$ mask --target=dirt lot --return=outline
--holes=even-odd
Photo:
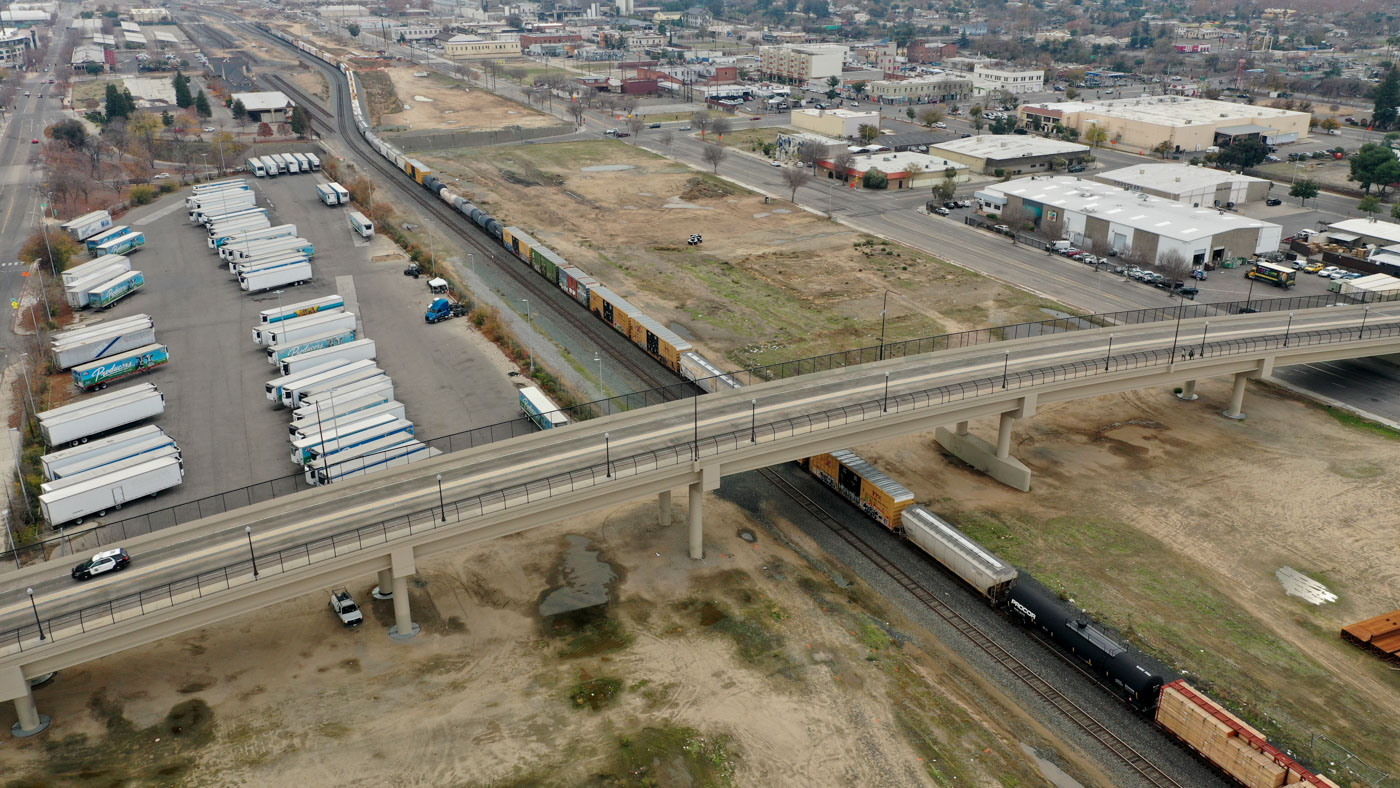
[[[778,200],[766,205],[763,197],[616,141],[598,141],[441,152],[421,157],[429,166],[463,178],[462,188],[508,225],[518,226],[701,347],[709,357],[745,367],[878,343],[883,295],[889,289],[888,338],[906,338],[1046,317],[1045,301],[899,245],[864,236]],[[704,246],[687,246],[689,233],[703,234]]]
[[[329,99],[330,86],[326,77],[320,70],[305,69],[296,72],[287,77],[292,83],[310,95],[317,97],[324,101]]]
[[[0,752],[0,767],[13,784],[364,785],[988,785],[1023,786],[1044,784],[1021,744],[1065,768],[1087,786],[1109,786],[1103,776],[1047,744],[1036,724],[1005,702],[926,632],[865,598],[859,587],[840,589],[754,521],[717,498],[706,503],[708,560],[701,566],[686,558],[684,525],[660,528],[650,501],[423,562],[410,592],[421,635],[406,644],[388,639],[392,604],[370,601],[371,578],[358,578],[351,589],[370,609],[360,630],[343,631],[320,593],[65,672],[36,695],[54,725],[42,737],[8,742]],[[612,605],[545,618],[540,611],[561,584],[608,578]],[[821,552],[774,513],[784,535],[815,555]],[[14,719],[6,704],[0,724]]]
[[[408,67],[395,67],[382,70],[391,81],[400,103],[411,108],[394,114],[384,114],[379,121],[382,125],[416,130],[437,129],[496,129],[512,125],[532,128],[557,124],[558,120],[476,88],[468,88],[462,83],[437,74]]]
[[[911,488],[920,500],[1101,619],[1116,625],[1134,641],[1183,670],[1295,752],[1308,755],[1311,734],[1322,733],[1393,774],[1400,770],[1400,722],[1390,711],[1400,706],[1400,674],[1338,638],[1341,626],[1393,610],[1400,602],[1400,543],[1393,513],[1400,500],[1393,471],[1400,463],[1400,435],[1367,429],[1271,388],[1251,386],[1245,404],[1247,422],[1233,422],[1218,416],[1229,398],[1228,382],[1203,380],[1199,402],[1182,403],[1168,391],[1146,391],[1049,406],[1018,425],[1012,451],[1034,470],[1032,493],[1016,493],[944,456],[927,435],[857,448],[860,454]],[[1325,584],[1340,601],[1319,607],[1286,595],[1274,572],[1287,565]],[[995,440],[995,425],[980,425],[983,436]]]

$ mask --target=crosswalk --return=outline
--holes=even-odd
[[[0,263],[0,268],[17,267],[26,265],[21,261],[13,261],[9,262]]]

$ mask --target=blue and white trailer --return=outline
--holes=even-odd
[[[367,419],[363,423],[348,425],[338,430],[330,430],[307,439],[293,442],[291,457],[293,462],[303,466],[324,457],[334,463],[336,455],[385,439],[413,439],[414,427],[412,422],[402,419]]]
[[[142,287],[145,283],[143,272],[133,270],[124,273],[87,291],[87,297],[88,305],[99,310],[108,308],[114,304]]]
[[[130,447],[141,445],[154,438],[163,438],[173,443],[158,426],[147,425],[118,433],[77,446],[42,455],[40,459],[43,472],[46,479],[51,480],[67,475],[75,465],[86,463],[89,458],[98,456],[111,452],[119,452]]]
[[[535,387],[527,387],[520,390],[519,397],[519,403],[524,414],[542,430],[552,429],[567,426],[570,422],[568,418],[542,391]]]
[[[232,191],[219,192],[208,195],[201,195],[188,205],[187,218],[192,223],[200,222],[202,216],[213,214],[227,213],[241,207],[253,207],[257,205],[256,194],[250,190],[236,190]]]
[[[108,241],[134,231],[130,226],[124,225],[118,225],[106,229],[88,238],[85,242],[87,252],[91,254],[95,253],[100,245]]]
[[[330,184],[317,184],[315,188],[319,200],[325,205],[329,207],[334,207],[340,205],[340,196]]]
[[[271,156],[260,156],[259,160],[263,167],[267,177],[275,177],[281,173],[276,163]]]
[[[308,173],[312,171],[310,163],[305,154],[299,153],[287,154],[296,160],[299,172],[304,173]]]
[[[414,441],[413,434],[405,432],[399,432],[354,446],[330,447],[335,450],[327,449],[325,454],[318,457],[306,465],[306,469],[322,469],[358,458],[371,456]]]
[[[267,171],[260,157],[251,157],[245,161],[245,168],[259,178],[267,177]]]
[[[289,424],[289,439],[293,442],[340,429],[349,425],[387,415],[397,419],[406,419],[404,404],[395,399],[369,407],[336,415],[327,414],[323,411],[320,417]]]
[[[92,362],[75,366],[70,370],[74,384],[79,390],[90,391],[105,388],[113,382],[149,372],[169,362],[168,348],[161,344],[155,343],[105,357]]]
[[[310,165],[312,171],[321,171],[321,161],[316,154],[308,152],[304,154]]]
[[[75,240],[81,242],[95,234],[111,226],[113,222],[109,212],[105,210],[98,210],[61,224],[61,228]]]
[[[307,394],[385,375],[373,360],[362,360],[339,364],[335,368],[317,372],[308,377],[291,381],[281,386],[281,402],[287,408],[297,408],[301,403],[301,398]]]
[[[280,362],[285,359],[355,341],[357,331],[353,329],[334,331],[312,337],[300,342],[295,342],[284,345],[276,345],[268,347],[266,351],[269,363],[280,369]]]
[[[97,254],[101,257],[112,255],[126,255],[143,247],[146,243],[146,237],[144,233],[139,231],[134,231],[107,241],[97,247]]]
[[[347,366],[343,363],[328,362],[325,366],[317,369],[307,370],[291,375],[281,375],[267,381],[265,385],[265,392],[267,399],[280,405],[282,398],[283,386],[295,381],[311,377],[325,371]]]
[[[441,455],[441,450],[428,446],[417,440],[410,440],[386,449],[379,450],[324,466],[306,465],[306,482],[316,486],[331,484],[378,471],[394,468]]]
[[[392,379],[386,376],[357,382],[306,395],[302,400],[302,404],[292,411],[292,421],[302,420],[313,417],[317,408],[335,408],[342,402],[374,396],[381,396],[386,400],[393,399],[394,391]]]
[[[357,328],[355,314],[343,311],[343,302],[337,309],[330,309],[256,325],[252,328],[252,337],[255,344],[262,346],[279,345],[297,341],[331,331]]]
[[[376,345],[374,340],[366,338],[285,357],[279,361],[279,367],[283,374],[290,374],[298,369],[304,369],[321,362],[332,360],[345,360],[349,361],[372,360],[376,358]]]
[[[392,397],[392,392],[386,394],[382,389],[365,389],[372,392],[363,396],[344,396],[323,404],[309,404],[301,406],[294,411],[288,429],[291,438],[302,437],[312,432],[320,431],[327,424],[333,424],[335,420],[347,418],[358,414],[373,415],[381,405],[402,405]],[[405,418],[404,414],[400,413],[399,418]]]
[[[315,245],[306,238],[298,236],[286,236],[276,238],[264,239],[231,247],[226,247],[228,251],[221,250],[221,256],[228,261],[233,262],[252,259],[272,253],[287,250],[293,250],[304,254],[308,257],[313,257],[315,253]]]
[[[325,314],[343,312],[345,304],[344,299],[338,295],[330,295],[264,310],[259,313],[259,323],[264,325],[302,318],[317,314]]]
[[[153,321],[149,315],[141,314],[125,318],[67,330],[54,334],[51,343],[51,352],[55,366],[59,369],[65,369],[156,342]]]
[[[230,247],[245,246],[253,242],[297,235],[297,225],[288,223],[280,225],[222,232],[209,238],[209,244],[221,258],[226,259],[228,254],[224,249]]]

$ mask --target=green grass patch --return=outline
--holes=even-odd
[[[598,677],[584,680],[575,685],[569,695],[570,701],[574,708],[587,708],[593,711],[598,711],[612,704],[617,697],[623,690],[624,684],[623,680],[612,677]]]
[[[1349,428],[1392,440],[1400,439],[1400,431],[1387,425],[1367,419],[1351,411],[1329,405],[1319,404],[1315,406],[1321,409],[1339,423]]]
[[[604,784],[643,786],[672,786],[685,785],[694,788],[721,788],[734,785],[736,757],[730,750],[730,738],[724,735],[710,736],[688,727],[668,726],[664,727],[646,727],[634,734],[618,737],[617,752],[610,773],[599,775]]]
[[[84,734],[41,739],[47,758],[43,767],[51,778],[64,782],[113,785],[122,784],[169,784],[182,782],[193,767],[197,752],[211,743],[214,737],[214,716],[208,705],[199,698],[184,701],[174,706],[162,721],[140,730],[126,718],[119,703],[100,693],[89,699],[89,710],[105,728],[105,735],[95,741]],[[160,746],[150,744],[160,738]]]
[[[124,79],[97,79],[93,80],[74,81],[71,88],[73,104],[77,107],[88,109],[93,108],[100,104],[105,98],[107,84],[114,84],[120,89],[124,87]]]
[[[607,606],[597,606],[551,617],[546,623],[546,635],[563,641],[557,653],[561,659],[573,659],[594,656],[621,650],[631,645],[635,638],[616,617],[612,616]]]

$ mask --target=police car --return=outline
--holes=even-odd
[[[122,547],[96,554],[89,560],[75,567],[72,571],[72,577],[77,580],[87,580],[94,576],[111,571],[119,571],[130,564],[130,556]]]

